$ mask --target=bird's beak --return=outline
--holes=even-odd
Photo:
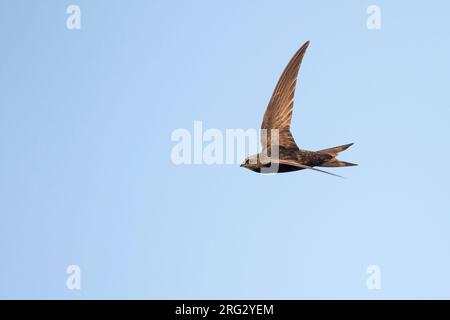
[[[244,163],[240,164],[240,167],[243,167],[244,165]]]

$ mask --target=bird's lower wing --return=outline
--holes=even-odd
[[[320,172],[324,173],[338,177],[343,178],[342,176],[329,172],[312,167],[293,161],[287,160],[279,160],[278,163],[283,164],[289,165],[297,167],[304,169],[309,169]]]

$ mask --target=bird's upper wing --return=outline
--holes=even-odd
[[[275,88],[264,115],[263,121],[261,127],[263,134],[261,134],[261,143],[263,149],[270,148],[271,142],[271,129],[279,129],[279,145],[288,148],[298,148],[290,131],[290,125],[292,116],[297,77],[304,54],[309,44],[309,40],[293,56],[283,72]]]

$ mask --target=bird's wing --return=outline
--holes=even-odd
[[[342,178],[343,178],[342,176],[332,173],[322,170],[312,167],[302,164],[292,160],[287,160],[281,159],[277,161],[275,161],[281,164],[284,164],[297,167],[304,169],[309,169],[320,172],[335,176]]]
[[[264,115],[263,121],[261,127],[263,133],[261,136],[262,149],[270,148],[271,142],[271,129],[279,129],[279,144],[287,148],[298,148],[290,131],[290,125],[292,116],[297,77],[304,54],[309,44],[309,40],[296,52],[284,70],[275,88]]]

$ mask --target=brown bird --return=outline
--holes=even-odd
[[[338,167],[355,166],[356,164],[340,161],[336,158],[339,153],[350,147],[353,143],[343,145],[332,148],[316,151],[311,151],[299,149],[290,130],[290,125],[292,116],[297,77],[304,54],[309,45],[309,40],[297,51],[288,64],[282,74],[275,88],[264,115],[263,121],[261,127],[261,136],[262,152],[248,157],[244,161],[240,166],[259,173],[277,173],[295,171],[305,169],[310,169],[337,176],[337,175],[314,167]]]

